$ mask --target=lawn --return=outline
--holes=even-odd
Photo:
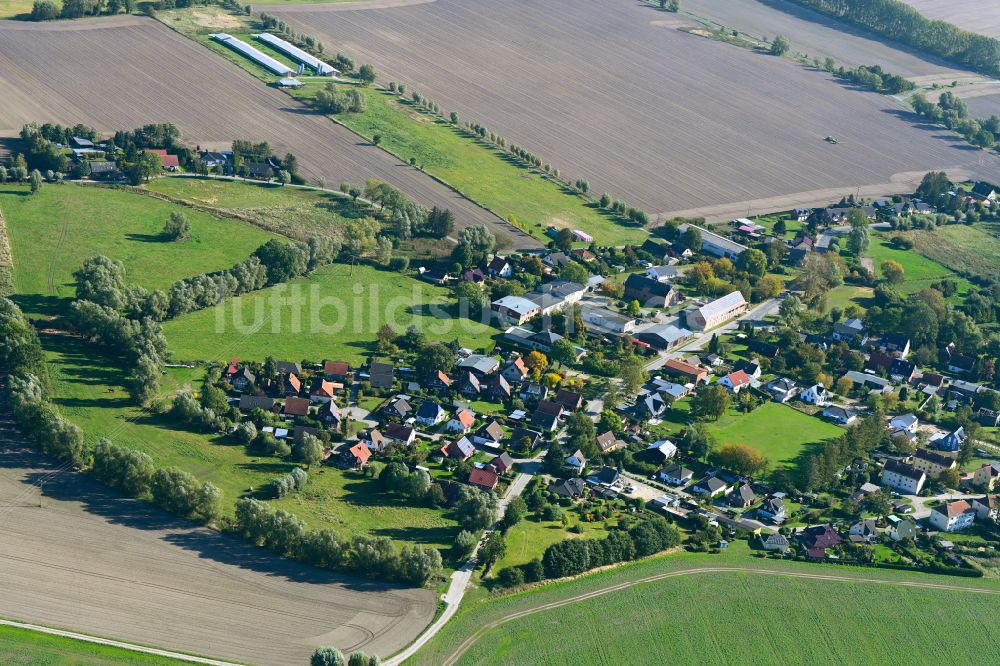
[[[958,294],[963,295],[969,291],[970,283],[953,272],[949,268],[921,254],[915,250],[903,250],[895,248],[886,241],[876,235],[871,238],[871,244],[868,251],[874,262],[876,274],[881,275],[881,264],[888,260],[894,260],[900,263],[904,269],[904,283],[898,288],[904,293],[909,294],[928,287],[934,282],[939,281],[944,278],[954,278],[958,283]]]
[[[566,511],[571,520],[569,525],[563,526],[561,522],[536,520],[533,516],[525,518],[508,532],[506,538],[506,554],[492,569],[498,573],[501,569],[526,563],[535,558],[541,558],[548,546],[569,538],[589,538],[598,539],[607,536],[607,531],[603,522],[579,522],[579,515],[574,511]],[[576,534],[567,529],[575,524],[583,525],[584,533]]]
[[[294,360],[336,358],[356,363],[374,348],[377,330],[386,322],[398,333],[404,333],[410,325],[416,325],[432,339],[450,341],[457,338],[463,346],[476,349],[492,347],[492,337],[499,332],[490,326],[468,319],[450,317],[448,290],[400,274],[363,265],[334,264],[317,270],[313,275],[229,301],[215,308],[199,311],[165,323],[164,330],[175,358],[186,360],[218,360],[233,357],[263,360],[267,355]]]
[[[993,603],[991,596],[956,591],[903,588],[835,580],[801,579],[744,572],[718,572],[680,576],[638,585],[534,614],[487,629],[490,624],[509,615],[628,581],[694,567],[738,567],[854,578],[926,582],[997,590],[998,582],[829,565],[818,565],[751,558],[743,543],[735,543],[721,555],[683,553],[640,562],[500,598],[471,597],[454,618],[411,662],[418,665],[445,663],[463,641],[476,634],[476,640],[458,664],[518,663],[528,654],[532,664],[578,664],[601,663],[662,664],[667,654],[671,664],[743,664],[751,653],[755,664],[840,663],[892,663],[899,645],[907,645],[908,661],[921,664],[981,662],[983,644],[992,644],[993,618],[982,611]],[[953,640],[939,641],[941,628],[946,628]],[[567,631],[572,626],[571,640],[552,640]]]
[[[172,659],[114,647],[46,634],[10,626],[0,626],[0,662],[8,666],[114,666],[118,665],[139,666],[175,666],[191,662]]]
[[[169,177],[153,180],[147,189],[202,206],[207,206],[244,217],[256,225],[274,232],[300,240],[307,240],[311,235],[328,236],[343,239],[342,227],[345,219],[355,219],[369,214],[365,207],[353,204],[349,199],[331,193],[315,190],[261,183],[186,177]]]
[[[0,0],[0,19],[9,19],[24,15],[30,14],[34,0]]]
[[[0,185],[0,206],[6,221],[14,258],[14,278],[19,303],[28,315],[53,315],[65,308],[75,292],[72,275],[87,259],[102,253],[125,264],[127,280],[150,289],[168,289],[175,280],[205,272],[227,268],[243,260],[273,236],[250,225],[227,219],[221,219],[182,206],[121,190],[68,183],[62,186],[46,185],[34,196],[24,186]],[[173,211],[182,211],[191,222],[191,238],[181,243],[161,241],[159,236],[165,222]]]
[[[950,225],[939,227],[931,231],[912,231],[902,235],[914,242],[915,250],[963,275],[981,278],[985,280],[995,280],[1000,278],[1000,240],[996,237],[1000,229],[1000,225],[993,223],[983,223],[974,226],[958,225]]]
[[[832,289],[827,292],[827,303],[830,308],[836,307],[843,310],[851,305],[862,305],[863,301],[872,297],[873,293],[873,289],[868,287],[860,287],[852,285],[842,285]]]
[[[223,492],[223,508],[225,515],[233,516],[235,502],[251,488],[261,488],[272,479],[289,472],[294,464],[275,457],[249,456],[242,446],[231,444],[227,440],[177,428],[169,418],[148,412],[133,405],[122,385],[127,379],[113,361],[94,353],[93,348],[66,336],[44,335],[42,341],[49,353],[55,400],[63,414],[82,428],[91,445],[103,436],[121,445],[141,450],[149,454],[159,466],[176,466],[219,486]],[[385,494],[377,481],[356,473],[328,467],[314,467],[309,484],[302,492],[290,495],[274,504],[293,513],[312,527],[333,529],[345,534],[369,534],[387,536],[401,543],[426,543],[444,549],[450,546],[457,531],[456,524],[440,511],[424,508]],[[198,388],[203,370],[170,368],[164,378],[164,395],[183,388]]]
[[[809,445],[825,441],[843,434],[843,429],[814,417],[802,413],[788,406],[768,401],[747,415],[732,409],[718,421],[710,423],[710,429],[716,437],[720,445],[733,444],[747,444],[764,454],[771,462],[773,467],[785,467],[791,465]]]

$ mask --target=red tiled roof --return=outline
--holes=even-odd
[[[172,155],[167,153],[166,150],[160,149],[146,149],[144,152],[158,155],[161,158],[162,166],[166,168],[179,168],[179,160],[177,155]]]
[[[301,416],[305,416],[309,414],[310,401],[306,399],[297,397],[290,397],[286,399],[284,407],[284,413],[288,415]]]
[[[344,376],[348,374],[349,370],[349,366],[347,362],[331,361],[324,361],[324,373],[328,375]]]
[[[301,382],[298,377],[294,373],[289,373],[287,380],[288,384],[298,393],[301,389]]]
[[[469,484],[477,485],[492,490],[496,487],[499,477],[495,469],[491,467],[480,469],[476,468],[471,471],[469,479]]]
[[[334,384],[326,380],[322,380],[319,386],[313,391],[313,395],[333,398],[334,394]]]
[[[349,449],[350,452],[358,462],[362,464],[366,463],[372,454],[368,447],[363,443],[359,443]]]
[[[742,370],[738,370],[727,375],[727,377],[734,388],[742,386],[751,382],[750,377]]]
[[[470,428],[474,425],[475,420],[475,416],[471,411],[466,409],[459,412],[456,416],[457,420],[465,426],[465,427]]]

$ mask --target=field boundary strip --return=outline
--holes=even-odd
[[[0,296],[4,297],[12,295],[15,291],[13,267],[13,260],[11,248],[2,209],[0,209]]]
[[[610,593],[627,589],[637,585],[655,582],[669,578],[708,573],[741,573],[868,584],[881,584],[895,586],[970,592],[974,593],[1000,595],[1000,589],[990,589],[916,581],[881,579],[787,571],[782,571],[744,567],[701,567],[663,573],[611,585],[567,598],[509,614],[483,625],[467,638],[442,662],[442,666],[454,666],[463,655],[488,632],[510,622],[539,613],[599,597]]]
[[[211,666],[243,666],[236,662],[230,662],[180,653],[104,638],[32,624],[0,619],[0,625],[33,631],[50,635],[112,647],[194,663],[203,664]]]

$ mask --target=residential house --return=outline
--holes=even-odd
[[[638,248],[640,252],[644,252],[650,255],[657,261],[665,261],[670,255],[670,249],[665,245],[651,239],[646,239],[643,244]]]
[[[936,479],[942,473],[947,470],[954,469],[957,463],[955,458],[950,456],[923,448],[917,448],[912,459],[912,467],[918,471],[924,472],[929,479]]]
[[[372,387],[380,389],[390,389],[393,383],[395,369],[393,365],[381,362],[373,361],[370,366],[369,373],[370,377],[369,380]]]
[[[735,291],[686,313],[687,326],[693,330],[702,331],[717,327],[746,312],[749,307],[741,292]]]
[[[504,402],[510,399],[512,395],[512,391],[510,385],[502,374],[498,374],[491,377],[487,382],[482,392],[485,397],[494,402]]]
[[[597,436],[596,442],[601,454],[606,454],[619,449],[625,448],[626,444],[623,440],[617,438],[612,431],[608,431]]]
[[[472,442],[464,436],[459,439],[453,441],[448,444],[441,447],[440,452],[445,456],[457,460],[462,461],[466,460],[474,455],[476,450]]]
[[[500,374],[509,384],[520,384],[527,376],[529,372],[521,357],[517,357],[505,365]]]
[[[372,456],[372,452],[362,441],[344,451],[342,455],[342,459],[344,464],[354,468],[360,468],[364,466]]]
[[[388,405],[385,407],[384,411],[387,416],[399,418],[404,420],[409,417],[410,413],[413,411],[409,401],[407,398],[399,397],[394,400],[390,401]]]
[[[837,341],[857,342],[863,345],[867,340],[866,329],[863,321],[859,318],[852,318],[847,320],[835,323],[831,337]]]
[[[1000,496],[996,495],[986,495],[982,497],[974,498],[971,502],[973,508],[976,512],[976,518],[982,520],[988,520],[996,522],[1000,517]]]
[[[672,402],[687,396],[691,391],[689,386],[672,382],[658,377],[651,380],[656,388],[656,392],[663,396],[663,399]]]
[[[831,405],[826,408],[822,413],[823,417],[841,425],[848,425],[854,421],[857,417],[857,413],[839,406]]]
[[[248,412],[254,409],[261,409],[269,412],[273,412],[275,408],[275,399],[264,396],[254,396],[245,394],[240,396],[239,403],[239,410],[242,412]]]
[[[730,506],[741,508],[747,508],[756,502],[756,496],[749,484],[744,483],[727,497],[727,501]]]
[[[491,466],[487,466],[483,468],[475,468],[470,471],[468,483],[489,491],[495,491],[499,481],[499,475],[496,469]]]
[[[660,480],[671,485],[683,485],[689,482],[693,479],[693,471],[677,464],[672,464],[660,469],[657,474]]]
[[[509,440],[510,446],[519,450],[530,451],[537,447],[541,438],[541,434],[539,432],[520,427],[515,427],[512,432]]]
[[[877,373],[884,373],[888,374],[892,367],[895,360],[896,359],[892,356],[873,349],[870,353],[865,363],[864,368],[870,372]]]
[[[509,262],[503,257],[495,255],[487,267],[487,272],[493,276],[508,279],[512,274],[512,268]]]
[[[776,524],[783,523],[787,517],[785,504],[782,498],[773,496],[766,499],[756,512],[757,517],[762,520],[766,520]]]
[[[997,192],[991,185],[983,181],[978,181],[975,184],[970,193],[973,198],[979,201],[983,201],[992,202],[997,200]]]
[[[298,376],[302,376],[302,369],[300,364],[288,361],[278,361],[276,364],[277,373],[285,375],[290,374],[294,374]]]
[[[674,279],[678,276],[678,271],[674,266],[666,265],[661,265],[657,266],[653,266],[647,269],[646,274],[647,277],[658,282],[667,282]]]
[[[916,373],[916,365],[912,362],[899,358],[894,359],[889,371],[890,377],[893,381],[897,382],[908,383],[912,381]]]
[[[282,384],[282,390],[286,396],[293,396],[299,394],[302,388],[302,382],[296,374],[290,373],[283,377]]]
[[[528,346],[533,349],[547,353],[557,341],[563,339],[564,336],[548,330],[535,333],[528,338]]]
[[[523,386],[518,396],[523,400],[529,402],[544,400],[548,394],[548,388],[541,384],[532,382]]]
[[[675,444],[668,440],[659,440],[648,445],[646,449],[646,455],[650,457],[656,461],[661,463],[674,457],[677,452],[677,448]]]
[[[870,543],[876,541],[878,537],[878,531],[875,520],[871,519],[865,519],[854,523],[849,530],[849,536],[852,541]]]
[[[979,384],[957,379],[952,381],[948,388],[948,394],[950,399],[962,403],[972,404],[975,400],[977,396],[986,389]]]
[[[583,496],[586,485],[582,478],[576,477],[572,477],[561,481],[554,483],[549,486],[549,490],[558,496],[570,499],[577,499]]]
[[[633,338],[659,351],[670,351],[689,339],[693,335],[692,331],[669,323],[664,323],[649,327],[635,334]]]
[[[643,418],[651,420],[656,419],[663,415],[667,408],[667,401],[657,392],[649,392],[643,396],[639,396],[635,404],[635,410],[637,418]]]
[[[867,389],[872,392],[881,393],[885,393],[891,391],[893,387],[893,382],[873,374],[854,371],[847,371],[844,376],[851,380],[855,390]]]
[[[1000,462],[990,462],[982,464],[973,474],[972,481],[973,486],[980,488],[985,488],[988,492],[992,492],[996,487],[1000,478]]]
[[[778,346],[768,342],[753,338],[750,338],[747,342],[748,351],[754,353],[762,358],[773,359],[777,357],[780,353],[780,349]]]
[[[663,366],[663,371],[670,375],[683,377],[693,383],[697,384],[707,379],[708,373],[705,369],[678,359],[668,359]]]
[[[919,493],[927,479],[926,473],[910,465],[893,460],[887,460],[884,466],[881,477],[882,484],[906,494],[915,495]]]
[[[928,522],[940,531],[949,532],[957,532],[972,526],[976,516],[976,511],[968,500],[956,500],[936,506],[932,509]]]
[[[964,428],[960,426],[959,428],[949,433],[939,437],[932,437],[930,444],[933,448],[945,451],[956,452],[960,450],[968,438]]]
[[[908,520],[901,520],[891,525],[887,533],[894,541],[913,540],[917,538],[918,532],[916,524]]]
[[[389,443],[388,439],[377,429],[373,429],[368,432],[365,442],[368,447],[374,451],[379,452],[383,451]]]
[[[295,444],[299,444],[303,441],[306,434],[318,438],[319,432],[317,428],[302,426],[296,426],[293,431],[293,440]]]
[[[761,545],[764,550],[768,551],[785,553],[789,548],[790,544],[787,538],[780,534],[771,533],[761,537]]]
[[[976,358],[971,356],[960,353],[954,343],[951,343],[943,348],[940,355],[942,360],[945,364],[948,372],[962,374],[969,374],[974,372],[976,367]]]
[[[726,388],[735,394],[738,394],[740,390],[751,385],[752,380],[742,369],[728,374],[720,379],[718,383]]]
[[[557,393],[553,401],[561,406],[564,411],[576,411],[582,408],[583,404],[583,396],[578,392],[561,389]]]
[[[601,485],[609,487],[615,484],[620,479],[620,473],[616,468],[608,466],[603,466],[597,473],[587,477],[587,482],[593,485]]]
[[[499,422],[493,419],[479,428],[473,436],[473,441],[477,444],[493,447],[498,447],[504,438],[504,431]]]
[[[445,372],[438,370],[427,379],[424,383],[425,388],[429,390],[441,393],[447,392],[452,387],[452,380]]]
[[[204,166],[209,170],[217,168],[225,168],[228,164],[228,157],[225,152],[205,151],[200,153],[199,158]]]
[[[829,394],[822,383],[818,383],[802,391],[799,395],[799,399],[807,404],[823,407],[829,405]]]
[[[637,300],[642,307],[653,308],[665,308],[680,302],[684,299],[683,295],[669,283],[656,280],[641,274],[631,274],[624,283],[624,299],[628,301]]]
[[[909,355],[911,348],[911,342],[909,337],[905,335],[897,333],[888,333],[883,335],[879,343],[879,349],[883,352],[898,358],[904,359]]]
[[[481,383],[479,378],[474,372],[463,372],[460,377],[456,386],[458,392],[469,399],[476,399],[479,395],[482,389]]]
[[[447,413],[441,405],[431,400],[425,400],[418,409],[415,416],[416,423],[426,427],[432,427],[437,425],[444,421],[447,417]]]
[[[475,421],[475,416],[469,409],[462,409],[455,414],[452,419],[448,421],[446,428],[449,432],[467,434],[473,426]]]
[[[798,388],[793,380],[782,377],[768,384],[766,389],[774,401],[784,404],[788,402],[795,397]]]
[[[584,262],[591,262],[596,260],[598,256],[586,248],[576,248],[571,250],[571,255]]]
[[[325,403],[334,399],[335,395],[335,391],[339,388],[343,388],[342,384],[331,382],[322,378],[318,378],[310,395],[310,399],[314,402]]]
[[[330,361],[324,361],[324,376],[328,379],[344,382],[349,378],[350,372],[350,367],[348,363],[339,361]]]
[[[231,377],[230,382],[236,391],[245,392],[255,385],[256,381],[256,376],[246,368],[241,368]]]
[[[332,399],[321,404],[317,409],[317,417],[330,428],[337,430],[340,428],[341,420],[341,414],[337,403]]]
[[[485,468],[491,468],[500,474],[506,474],[512,471],[515,461],[508,453],[503,452],[491,460],[491,461]]]
[[[166,150],[162,149],[144,149],[144,153],[158,155],[161,160],[163,170],[170,171],[177,171],[180,167],[178,155],[174,154],[168,154]]]
[[[842,538],[830,524],[825,525],[811,526],[803,529],[799,536],[800,542],[807,549],[811,550],[815,549],[824,550],[830,548],[834,548],[842,542]]]
[[[633,317],[628,316],[600,307],[583,306],[582,311],[582,318],[588,330],[595,333],[602,332],[608,332],[618,335],[632,332],[636,328],[637,320]]]
[[[309,415],[310,403],[309,399],[294,397],[295,396],[286,398],[283,409],[285,415],[297,417],[304,417]]]
[[[265,162],[244,162],[244,169],[246,177],[252,179],[268,181],[274,177],[274,170],[272,166]]]
[[[710,476],[703,479],[689,489],[693,493],[706,495],[712,498],[727,495],[732,489],[726,482],[719,478],[714,476]]]
[[[580,450],[577,450],[565,458],[563,467],[581,476],[586,467],[587,461],[583,454]]]
[[[559,427],[559,417],[546,411],[536,409],[531,418],[531,424],[545,432],[551,432],[556,431]]]
[[[897,416],[892,419],[889,424],[890,429],[895,431],[898,430],[914,431],[919,422],[918,417],[912,413],[909,413]]]
[[[978,411],[976,417],[979,424],[988,427],[997,427],[1000,423],[1000,411],[991,410],[985,407],[981,407]]]
[[[561,251],[555,251],[557,252],[552,252],[543,257],[542,262],[549,267],[558,269],[562,268],[572,262],[571,258]]]
[[[472,354],[461,361],[458,365],[459,370],[472,372],[481,378],[489,376],[496,372],[499,368],[500,363],[497,359],[491,356]]]
[[[389,423],[386,428],[384,435],[385,439],[397,444],[408,446],[412,445],[416,439],[416,432],[413,427],[406,425],[394,423]]]

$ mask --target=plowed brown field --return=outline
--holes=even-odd
[[[557,166],[571,179],[587,178],[593,191],[608,193],[651,211],[673,211],[767,199],[833,188],[852,191],[859,186],[893,182],[898,174],[944,168],[994,178],[1000,176],[1000,161],[971,149],[945,131],[914,126],[890,98],[846,88],[791,62],[680,32],[672,16],[634,2],[599,0],[504,0],[439,0],[430,3],[381,9],[344,5],[266,7],[298,30],[321,38],[329,51],[345,51],[361,62],[372,62],[387,80],[401,81],[464,118],[481,122]],[[839,138],[839,146],[823,142],[827,134]]]
[[[902,0],[907,4],[913,7],[929,18],[947,21],[967,30],[993,37],[1000,38],[1000,9],[995,0]]]
[[[179,127],[187,141],[205,146],[227,145],[236,137],[268,141],[282,154],[289,151],[297,155],[303,175],[309,179],[324,178],[330,188],[344,181],[362,183],[369,177],[390,182],[424,205],[449,207],[455,213],[457,226],[485,223],[513,238],[516,247],[535,247],[539,243],[445,186],[298,103],[280,91],[269,88],[233,64],[148,17],[121,17],[41,24],[0,21],[0,134],[15,134],[25,122],[87,123],[104,132],[132,128],[150,122],[172,122]]]

